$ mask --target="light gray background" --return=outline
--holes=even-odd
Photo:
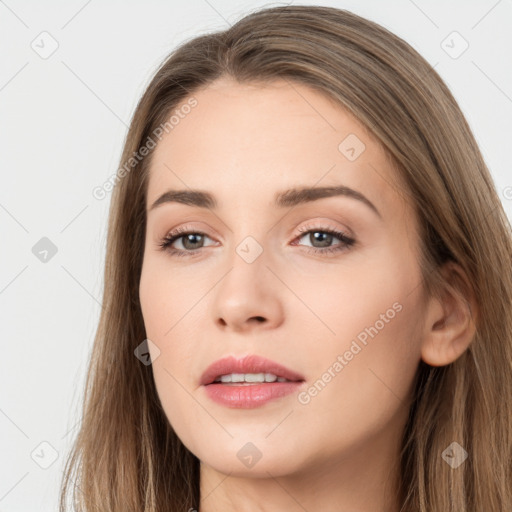
[[[66,453],[76,431],[87,360],[99,316],[107,216],[110,195],[99,201],[91,193],[116,171],[126,130],[136,103],[159,63],[177,44],[203,32],[225,28],[253,9],[280,3],[226,0],[154,1],[90,1],[48,2],[0,0],[0,127],[1,169],[0,206],[1,239],[0,292],[1,323],[0,394],[0,512],[57,511],[57,493]],[[475,133],[508,214],[512,218],[511,126],[512,114],[512,0],[450,1],[402,0],[393,1],[339,1],[293,2],[345,8],[378,22],[406,40],[433,65],[450,87]],[[31,250],[45,236],[57,247],[57,253],[43,262]],[[48,54],[57,43],[56,52]]]

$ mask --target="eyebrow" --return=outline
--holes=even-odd
[[[358,200],[367,206],[380,218],[382,218],[381,214],[374,204],[361,193],[348,187],[339,185],[339,186],[304,188],[295,188],[276,193],[274,199],[275,206],[280,208],[291,207],[325,198],[337,196],[342,196]],[[188,189],[190,190],[168,190],[156,199],[149,209],[150,212],[162,204],[169,203],[178,203],[201,208],[212,209],[216,209],[218,204],[214,196],[210,193],[205,191]]]

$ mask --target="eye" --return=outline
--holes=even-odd
[[[302,235],[295,240],[300,240],[305,238],[314,245],[306,247],[307,252],[318,254],[331,254],[346,250],[355,244],[355,239],[340,231],[334,229],[323,227],[308,227],[303,227],[298,230]],[[158,245],[164,250],[169,252],[174,256],[180,256],[190,257],[199,253],[201,248],[207,247],[204,244],[205,238],[209,238],[205,233],[182,227],[172,231],[161,240]],[[182,248],[172,247],[175,242],[181,243]],[[341,242],[336,245],[331,245],[336,238]],[[291,245],[298,245],[294,243]]]
[[[298,231],[304,234],[299,237],[298,240],[305,239],[313,244],[308,248],[308,252],[323,254],[327,253],[329,254],[341,251],[346,250],[355,244],[355,239],[340,231],[334,229],[321,227],[312,228],[308,226],[299,229]],[[341,243],[333,246],[331,245],[334,239],[338,239]]]
[[[162,239],[159,244],[162,250],[166,250],[177,256],[186,256],[205,246],[204,245],[204,239],[209,237],[202,232],[189,230],[186,228],[179,228],[171,232]],[[172,246],[175,241],[181,242],[183,249],[172,247]]]

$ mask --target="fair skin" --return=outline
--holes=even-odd
[[[399,512],[396,490],[401,432],[406,420],[413,380],[420,359],[437,367],[454,361],[467,347],[475,330],[466,303],[448,295],[442,300],[427,298],[422,292],[416,216],[393,165],[381,146],[353,116],[323,95],[303,85],[280,80],[268,86],[242,85],[224,78],[193,94],[199,103],[159,142],[152,156],[147,196],[147,229],[139,297],[147,335],[161,353],[152,352],[154,379],[165,414],[182,442],[200,461],[201,512],[258,511]],[[311,399],[302,404],[295,393],[252,409],[233,409],[209,400],[198,380],[207,366],[223,356],[257,354],[278,362],[306,376],[301,391]],[[285,208],[274,206],[274,194],[295,187],[324,187],[343,185],[363,194],[380,213],[354,197],[333,196]],[[307,392],[359,336],[373,325],[379,331],[361,349],[317,394]],[[215,196],[218,208],[206,208],[167,201],[150,210],[152,203],[169,190],[203,190]],[[174,249],[195,254],[178,257],[157,245],[172,229],[205,234],[187,244],[184,235],[172,243]],[[366,145],[364,151],[352,162],[337,146],[351,133]],[[235,250],[250,235],[264,251],[250,264]],[[251,468],[243,464],[236,453],[250,441],[262,456]],[[335,236],[323,244],[312,235],[327,228],[346,233],[356,240],[351,247]],[[327,247],[343,247],[336,253],[320,253]]]

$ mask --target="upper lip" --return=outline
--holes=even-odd
[[[219,376],[235,373],[271,373],[279,377],[283,377],[288,380],[293,381],[303,381],[304,377],[295,371],[291,370],[276,362],[257,355],[249,355],[241,358],[237,358],[233,356],[228,356],[220,359],[211,364],[203,373],[200,380],[200,385],[207,385],[211,383]]]

